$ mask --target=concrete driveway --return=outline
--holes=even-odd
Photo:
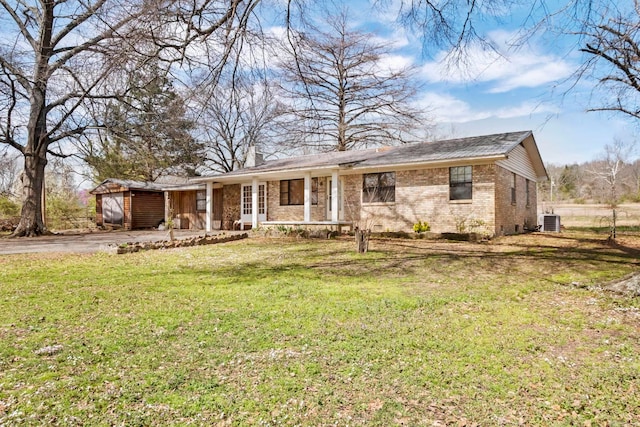
[[[99,231],[88,233],[68,233],[30,238],[16,238],[12,239],[5,237],[0,238],[0,254],[39,253],[48,252],[85,253],[92,253],[102,251],[106,251],[123,243],[136,242],[151,242],[169,240],[168,231],[146,230],[137,230],[133,231]],[[205,234],[204,230],[173,230],[177,240]],[[233,234],[239,232],[225,231],[224,234]],[[213,235],[223,233],[221,232],[207,233]]]

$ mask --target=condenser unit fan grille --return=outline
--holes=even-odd
[[[539,222],[541,226],[541,231],[552,232],[561,232],[561,227],[560,216],[551,214],[543,214],[545,215],[540,215]]]

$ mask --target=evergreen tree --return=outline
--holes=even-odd
[[[117,102],[111,102],[106,107],[104,115],[104,133],[97,144],[88,149],[84,159],[93,169],[97,182],[110,177],[155,181],[159,176],[170,174],[189,176],[195,175],[198,167],[202,164],[202,145],[195,141],[190,133],[194,126],[192,122],[186,118],[186,108],[184,100],[175,90],[171,82],[157,66],[132,73],[128,82],[129,92]]]

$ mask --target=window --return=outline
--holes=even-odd
[[[202,211],[206,211],[206,190],[197,190],[196,193],[196,210],[200,212]]]
[[[511,188],[510,186],[511,192],[511,203],[514,204],[516,203],[516,174],[514,173],[512,173],[511,182]]]
[[[241,214],[245,216],[252,216],[253,198],[253,190],[252,185],[242,185],[241,196]],[[266,211],[266,198],[265,196],[266,186],[263,182],[257,186],[258,194],[258,215],[265,215]]]
[[[472,166],[450,167],[450,200],[468,200],[472,199]]]
[[[263,184],[264,185],[259,185],[258,190],[258,211],[259,215],[264,215],[266,211],[265,198],[266,200],[265,193],[265,185]]]
[[[395,172],[386,172],[382,173],[363,174],[363,203],[382,202],[395,202]]]
[[[304,205],[304,179],[297,179],[293,180],[280,180],[280,206],[299,205]],[[318,178],[311,178],[311,205],[318,205]]]
[[[252,215],[252,187],[248,185],[242,187],[242,214],[245,215]]]

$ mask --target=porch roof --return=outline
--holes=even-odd
[[[148,182],[122,179],[108,178],[101,182],[101,183],[89,192],[92,194],[99,194],[108,193],[116,191],[122,191],[123,189],[130,190],[139,190],[161,192],[166,184],[160,184],[152,182]]]
[[[497,160],[501,158],[507,158],[509,153],[520,144],[524,146],[530,157],[538,178],[546,178],[547,174],[531,131],[514,132],[403,145],[376,148],[364,150],[324,153],[267,161],[257,166],[221,174],[193,179],[197,182],[208,181],[231,182],[253,177],[268,176],[306,171],[339,170],[349,169],[353,170],[382,169],[387,167],[428,165],[448,162],[465,161]]]
[[[171,191],[184,191],[205,189],[205,185],[202,183],[184,183],[180,184],[176,183],[167,183],[144,181],[128,180],[124,179],[108,178],[90,191],[90,194],[100,194],[131,190],[137,190],[158,192]]]

